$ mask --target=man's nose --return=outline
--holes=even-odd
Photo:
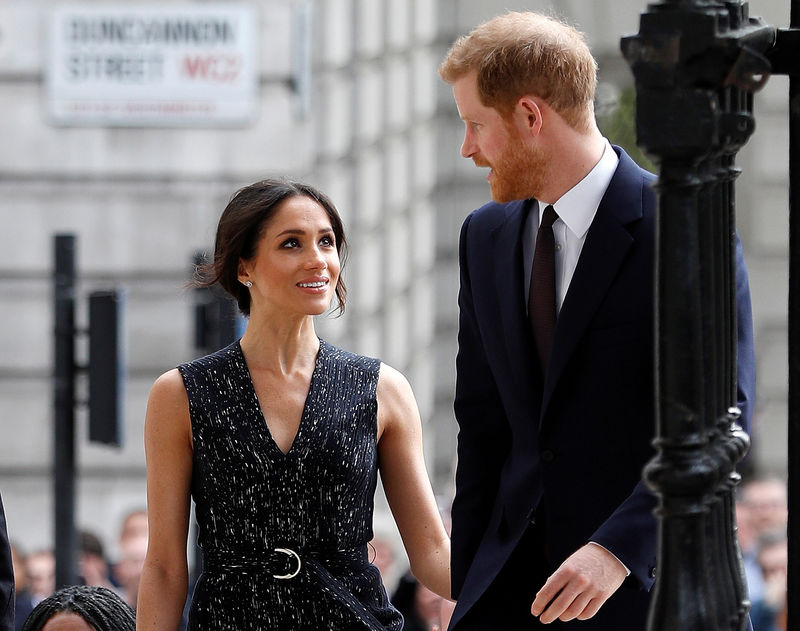
[[[476,151],[474,140],[468,126],[464,133],[464,137],[461,148],[461,153],[462,157],[467,158],[471,157]]]

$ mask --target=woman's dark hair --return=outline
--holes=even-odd
[[[39,603],[27,617],[22,627],[22,631],[40,631],[51,618],[60,612],[69,612],[77,614],[98,631],[135,631],[135,612],[118,594],[105,587],[77,585],[61,589]]]
[[[250,312],[250,292],[238,280],[239,262],[252,258],[267,221],[273,216],[282,202],[294,196],[304,196],[312,199],[321,205],[329,217],[334,235],[336,247],[343,269],[347,252],[347,244],[341,217],[330,199],[322,192],[309,185],[286,179],[267,179],[244,187],[235,193],[221,215],[217,229],[213,262],[197,268],[195,285],[199,287],[211,287],[218,283],[237,301],[240,311],[247,316]],[[338,304],[337,309],[338,314],[343,313],[345,308],[346,288],[340,273],[335,292]]]

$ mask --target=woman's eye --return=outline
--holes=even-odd
[[[296,238],[290,238],[283,242],[281,245],[282,248],[291,248],[295,247],[300,244]]]
[[[320,240],[320,244],[323,245],[328,246],[332,246],[334,245],[334,241],[333,237],[329,236],[326,236],[321,239]]]

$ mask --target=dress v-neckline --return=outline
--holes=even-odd
[[[267,419],[260,402],[251,373],[242,349],[240,339],[237,343],[239,353],[252,397],[260,419],[262,431],[266,432],[267,441],[275,452],[283,459],[289,458],[302,436],[310,401],[315,390],[315,385],[318,379],[318,373],[325,344],[323,340],[319,339],[319,347],[310,379],[308,392],[306,396],[297,430],[287,451],[283,451],[275,440],[268,424]]]

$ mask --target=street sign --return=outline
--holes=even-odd
[[[192,126],[241,125],[251,121],[256,111],[258,80],[256,40],[257,34],[257,15],[252,5],[237,4],[177,4],[165,6],[129,4],[111,5],[89,3],[59,5],[53,9],[49,30],[47,107],[54,123],[65,125],[139,126]]]

